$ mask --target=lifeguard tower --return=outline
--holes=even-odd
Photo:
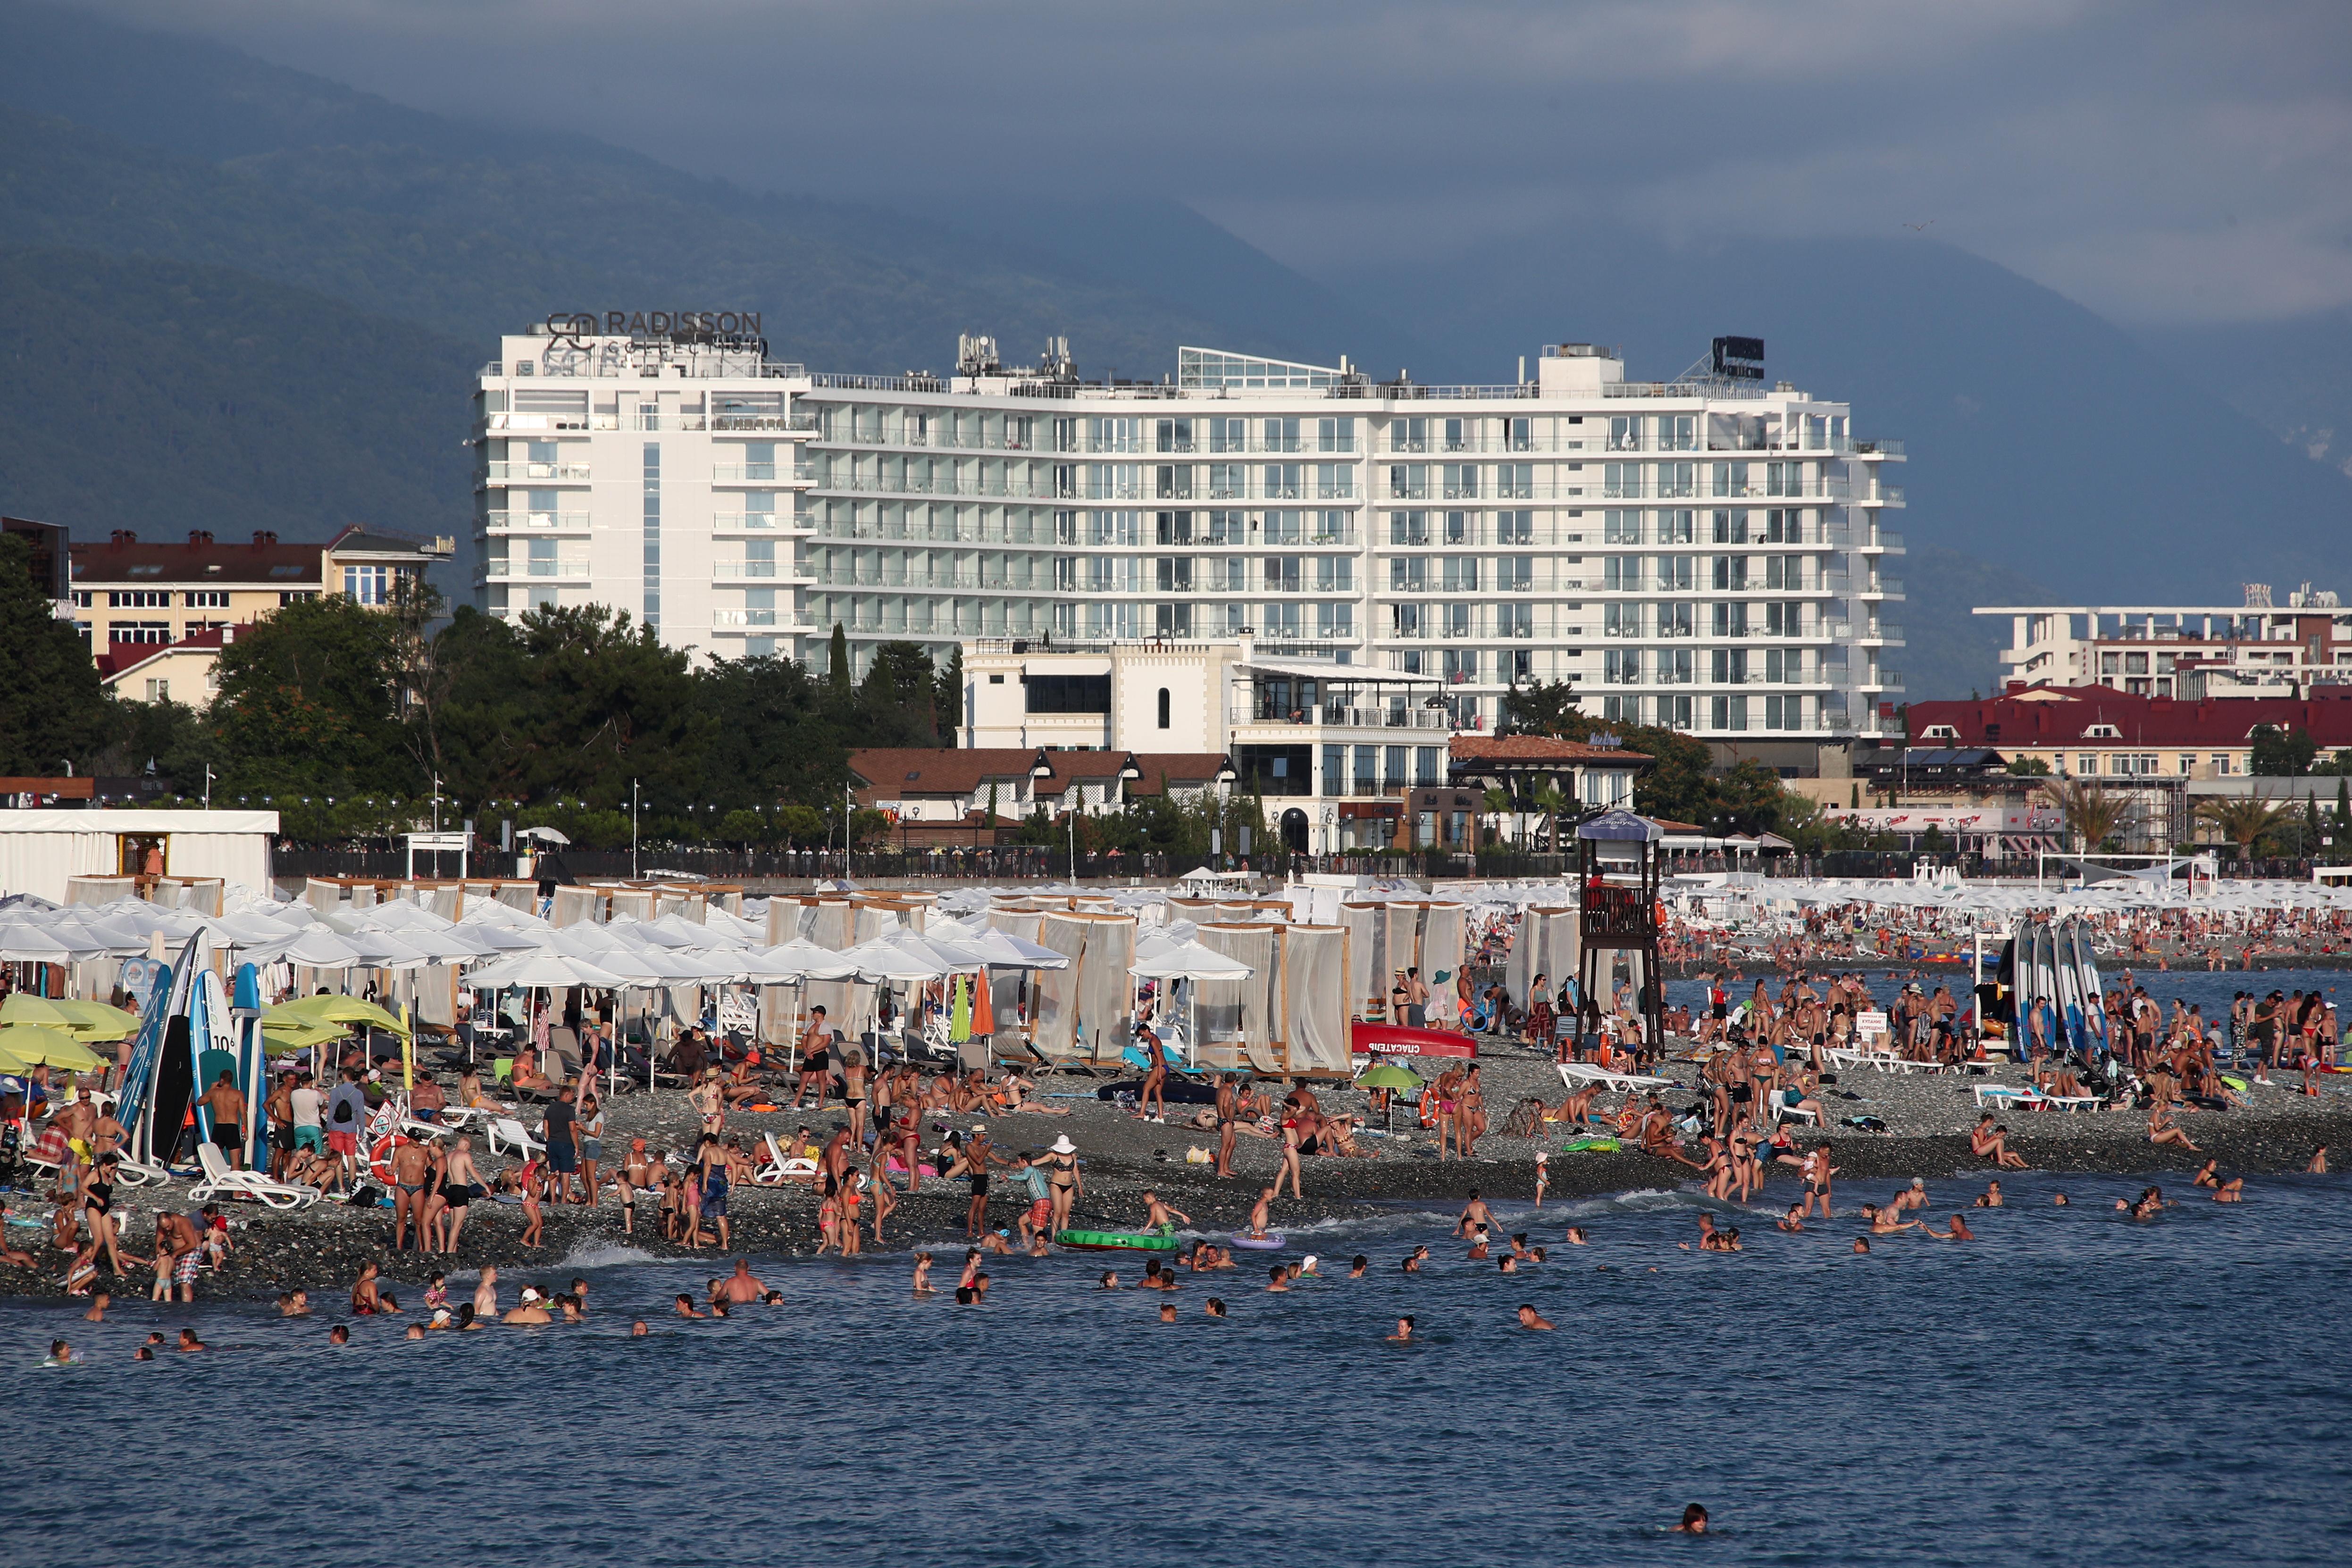
[[[1578,826],[1579,992],[1588,1001],[1577,1018],[1575,1040],[1580,1050],[1611,991],[1618,959],[1624,959],[1643,1023],[1645,1052],[1658,1052],[1663,1047],[1663,983],[1658,963],[1659,920],[1664,829],[1657,822],[1620,808],[1591,817]]]

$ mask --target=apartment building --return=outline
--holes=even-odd
[[[396,600],[402,582],[414,580],[455,552],[451,536],[422,541],[349,526],[325,543],[283,543],[272,532],[256,531],[248,542],[219,542],[209,531],[191,531],[184,542],[142,542],[133,531],[115,530],[106,543],[77,543],[70,548],[69,612],[107,682],[123,696],[144,700],[169,700],[201,707],[209,701],[219,648],[241,627],[295,601],[339,592],[363,605],[384,606]]]
[[[1447,728],[1490,731],[1513,685],[1569,679],[1601,717],[1676,727],[1805,773],[1820,751],[1892,730],[1901,583],[1885,570],[1902,542],[1881,521],[1904,497],[1881,478],[1900,445],[1856,438],[1850,407],[1761,379],[1761,346],[1743,340],[1674,383],[1630,383],[1613,350],[1553,344],[1510,384],[1449,387],[1373,380],[1361,372],[1186,347],[1163,380],[1082,381],[1058,342],[1033,366],[1005,366],[990,339],[964,338],[952,375],[826,374],[769,360],[753,313],[561,314],[503,342],[476,385],[480,605],[509,617],[538,605],[596,602],[626,609],[698,657],[801,656],[841,624],[861,670],[879,642],[906,638],[944,652],[965,638],[1181,642],[1251,636],[1260,655],[1318,658],[1433,682]]]
[[[1976,616],[2007,617],[2011,623],[2010,644],[2000,654],[2000,680],[2004,689],[2021,686],[2098,686],[2132,695],[2198,701],[2223,698],[2294,699],[2314,682],[2352,679],[2352,614],[2335,592],[2302,585],[2276,604],[2271,585],[2248,583],[2235,605],[2049,605],[1975,607]]]

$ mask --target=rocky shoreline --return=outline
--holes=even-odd
[[[234,1248],[226,1267],[200,1278],[199,1299],[268,1300],[295,1285],[309,1289],[321,1313],[333,1312],[363,1263],[378,1263],[388,1288],[411,1306],[435,1269],[465,1276],[489,1263],[519,1279],[560,1283],[559,1272],[641,1255],[701,1262],[716,1276],[729,1256],[809,1255],[817,1247],[816,1199],[805,1187],[738,1188],[731,1193],[732,1247],[692,1250],[661,1240],[656,1223],[625,1235],[616,1200],[594,1208],[548,1206],[543,1247],[523,1249],[520,1207],[478,1201],[456,1257],[391,1252],[392,1210],[324,1203],[299,1215],[234,1205]],[[1188,1148],[1213,1148],[1214,1133],[1137,1121],[1122,1108],[1094,1099],[1088,1080],[1055,1079],[1069,1116],[1003,1116],[989,1125],[1000,1150],[1034,1151],[1066,1131],[1083,1151],[1087,1190],[1075,1215],[1080,1225],[1123,1229],[1140,1224],[1147,1186],[1192,1217],[1189,1229],[1215,1235],[1240,1227],[1276,1159],[1267,1142],[1243,1139],[1236,1179],[1221,1183],[1184,1159]],[[1374,1119],[1368,1159],[1308,1158],[1306,1197],[1276,1205],[1276,1227],[1369,1219],[1411,1210],[1453,1212],[1473,1191],[1519,1203],[1533,1197],[1534,1150],[1559,1143],[1488,1135],[1475,1160],[1438,1162],[1431,1141],[1417,1131],[1381,1137]],[[1974,1121],[1973,1079],[1850,1072],[1830,1093],[1832,1119],[1864,1113],[1887,1124],[1885,1133],[1832,1125],[1842,1186],[1883,1180],[1985,1178],[1991,1167],[1970,1153],[1964,1129]],[[2284,1079],[2244,1111],[2192,1115],[2183,1124],[2229,1175],[2301,1172],[2318,1143],[2352,1154],[2352,1082],[2334,1074],[2315,1099]],[[2204,1156],[2147,1143],[2144,1118],[2128,1113],[2006,1113],[2013,1146],[2035,1169],[2183,1181]],[[1553,1152],[1546,1204],[1687,1184],[1688,1167],[1639,1153]],[[962,1184],[933,1179],[901,1202],[873,1254],[930,1247],[945,1261],[961,1256],[968,1201]],[[613,1101],[608,1147],[644,1135],[655,1148],[683,1148],[694,1123],[681,1095],[638,1092]],[[1481,1053],[1490,1117],[1498,1129],[1520,1096],[1562,1092],[1547,1059],[1507,1047]],[[64,1255],[43,1250],[43,1268],[0,1267],[0,1295],[58,1298]],[[748,1144],[761,1132],[829,1128],[838,1109],[738,1118]],[[123,1236],[136,1251],[152,1233],[154,1195],[126,1191]],[[1025,1202],[1000,1179],[988,1211],[992,1223],[1011,1226]],[[136,1268],[129,1278],[100,1282],[123,1300],[146,1297],[152,1276]],[[1793,1171],[1776,1166],[1760,1206],[1796,1194]],[[1347,1089],[1324,1091],[1326,1108],[1361,1111],[1363,1096]],[[186,1187],[175,1181],[163,1201],[184,1205]],[[925,1131],[935,1141],[950,1124],[938,1118]],[[27,1217],[48,1212],[20,1194]],[[25,1247],[37,1233],[18,1228],[11,1240]]]

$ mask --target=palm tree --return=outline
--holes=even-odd
[[[1517,814],[1516,803],[1509,792],[1502,787],[1490,787],[1485,792],[1484,805],[1488,812],[1497,815],[1507,813]],[[1520,830],[1522,824],[1514,821],[1515,831],[1513,837],[1515,843],[1524,839],[1524,834]],[[1519,847],[1524,848],[1524,844],[1519,842]]]
[[[2207,798],[2197,805],[2195,816],[2215,828],[2225,839],[2236,846],[2241,861],[2251,858],[2254,846],[2267,834],[2285,821],[2293,813],[2291,805],[2274,804],[2253,796],[2236,798]]]
[[[1558,816],[1570,804],[1568,797],[1561,792],[1557,778],[1549,778],[1532,795],[1531,803],[1537,810],[1544,814],[1544,831],[1546,842],[1549,843],[1556,853],[1559,849],[1556,833]]]
[[[2081,853],[2095,850],[2119,826],[2128,809],[2126,801],[2118,796],[2110,796],[2100,785],[2084,785],[2074,780],[2063,780],[2055,787],[2054,801],[2068,829],[2078,840]]]

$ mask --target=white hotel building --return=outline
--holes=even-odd
[[[1886,613],[1902,586],[1881,569],[1903,547],[1881,519],[1903,496],[1880,479],[1900,445],[1855,439],[1849,405],[1806,395],[1740,361],[1670,383],[1629,383],[1613,352],[1580,343],[1548,347],[1515,384],[1460,387],[1374,381],[1349,364],[1323,367],[1185,348],[1168,381],[1082,382],[1059,347],[1037,368],[1003,368],[988,339],[966,339],[951,376],[819,374],[767,359],[756,316],[568,317],[505,340],[476,388],[478,604],[509,618],[536,605],[596,603],[626,610],[696,656],[817,658],[834,624],[844,626],[861,670],[877,643],[902,638],[945,650],[975,637],[1079,642],[1222,640],[1248,630],[1258,651],[1435,678],[1453,727],[1490,730],[1512,684],[1569,679],[1601,717],[1676,727],[1798,773],[1895,723],[1878,717],[1902,683],[1885,658],[1902,639]]]

